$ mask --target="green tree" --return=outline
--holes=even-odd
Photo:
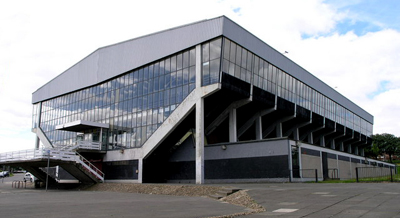
[[[379,148],[376,144],[377,143],[373,143],[370,147],[365,148],[364,152],[366,157],[373,158],[373,159],[377,159],[379,157],[377,156],[381,154],[381,152]]]
[[[385,133],[381,134],[378,134],[372,135],[373,144],[372,149],[377,153],[382,155],[383,154],[387,154],[389,157],[390,162],[392,162],[392,156],[400,154],[400,138],[395,136],[396,135]]]

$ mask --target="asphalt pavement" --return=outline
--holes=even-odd
[[[388,217],[395,218],[400,218],[400,183],[338,183],[334,184],[330,183],[286,183],[284,184],[237,184],[236,186],[241,188],[248,189],[248,193],[254,200],[265,208],[266,212],[245,216],[250,218],[263,217],[289,217],[298,218],[302,217],[313,218],[329,217],[346,218],[384,218]]]
[[[13,177],[0,179],[0,209],[1,217],[113,217],[209,217],[248,212],[248,209],[238,206],[229,204],[206,197],[192,197],[109,192],[101,192],[62,190],[51,190],[35,189],[28,185],[26,189],[22,188],[18,189],[10,187],[12,180],[22,180],[22,173]],[[265,208],[267,212],[242,216],[251,218],[262,217],[349,217],[360,217],[365,218],[374,217],[387,217],[400,218],[400,183],[349,183],[334,184],[312,183],[259,183],[257,184],[233,184],[237,187],[248,190],[248,194],[258,203]]]

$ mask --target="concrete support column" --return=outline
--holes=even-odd
[[[200,98],[196,103],[196,115],[195,150],[195,161],[196,167],[195,172],[196,170],[196,184],[204,184],[204,99]],[[196,48],[196,88],[201,88],[202,82],[202,74],[201,69],[202,71],[201,52],[201,45],[197,45]]]
[[[279,122],[276,126],[276,136],[277,138],[281,138],[283,134],[282,131],[282,122]]]
[[[295,128],[293,132],[294,140],[299,141],[300,140],[299,129],[300,128]]]
[[[331,144],[331,149],[334,149],[335,150],[336,145],[335,144],[335,140],[333,139],[330,140]]]
[[[35,145],[35,149],[37,149],[37,151],[40,147],[40,141],[39,137],[36,137]]]
[[[310,132],[308,136],[308,142],[309,144],[313,144],[313,132]]]
[[[204,184],[204,99],[200,98],[196,104],[196,129],[195,140],[196,154],[195,158],[196,166],[196,184]]]
[[[202,71],[201,53],[201,45],[197,45],[196,48],[196,65],[195,69],[196,69],[195,73],[196,77],[196,88],[200,88],[202,84],[202,74],[201,69]]]
[[[344,146],[343,142],[339,142],[340,150],[340,151],[344,151]]]
[[[232,142],[237,142],[237,123],[236,108],[232,108],[229,114],[229,141]]]
[[[359,154],[358,146],[354,146],[354,154],[357,155]]]
[[[321,147],[325,147],[325,138],[326,137],[322,136],[320,138],[320,145]]]
[[[256,140],[261,140],[262,138],[262,121],[261,116],[258,116],[255,121],[256,133]]]
[[[143,160],[141,157],[138,161],[138,183],[143,183]]]
[[[359,155],[361,156],[365,156],[364,149],[365,148],[360,148],[359,151]]]

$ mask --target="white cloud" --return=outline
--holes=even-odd
[[[388,132],[396,135],[400,135],[400,129],[395,127],[400,123],[400,117],[396,115],[398,107],[395,94],[400,86],[400,76],[399,72],[400,66],[399,58],[400,40],[400,32],[392,30],[384,30],[378,32],[365,34],[367,35],[358,36],[350,32],[344,35],[335,34],[331,36],[306,39],[295,45],[295,53],[290,53],[291,57],[301,65],[332,87],[337,87],[338,91],[373,115],[375,120],[374,133],[379,133]],[[387,82],[386,90],[380,86],[383,82]]]
[[[182,0],[162,1],[129,1],[117,0],[112,2],[106,1],[75,1],[61,2],[37,0],[39,1],[10,1],[3,3],[0,12],[0,130],[4,128],[16,133],[31,131],[31,93],[98,48],[147,34],[204,19],[225,15],[279,51],[289,51],[288,57],[333,87],[337,86],[340,92],[375,116],[375,132],[386,131],[400,136],[400,128],[387,122],[400,123],[393,111],[397,107],[393,100],[389,101],[390,97],[396,97],[395,92],[400,86],[399,61],[400,35],[398,31],[388,29],[359,36],[350,32],[343,34],[335,33],[336,24],[345,19],[351,19],[349,11],[341,12],[337,6],[328,4],[321,0],[308,0],[304,1],[288,0],[277,1],[265,0],[237,1],[224,0],[186,1]],[[377,92],[382,81],[389,81],[386,92]],[[7,141],[7,136],[1,134],[2,140]],[[2,142],[0,153],[4,146]],[[309,38],[303,39],[304,34]]]

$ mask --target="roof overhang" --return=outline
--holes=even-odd
[[[56,130],[62,130],[76,132],[81,132],[85,130],[93,129],[98,128],[109,128],[109,124],[93,122],[91,121],[81,120],[77,120],[75,121],[59,125],[56,126]]]

